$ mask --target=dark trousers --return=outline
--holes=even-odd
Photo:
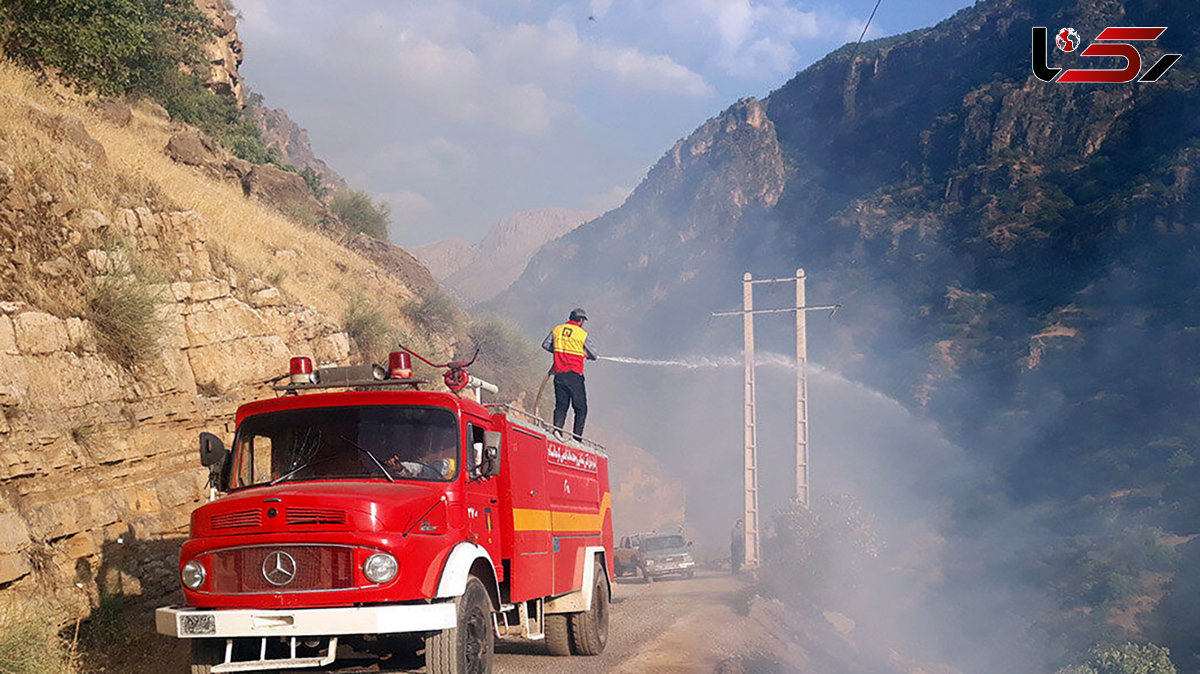
[[[554,374],[555,407],[553,414],[553,423],[556,428],[564,428],[568,407],[574,407],[574,421],[573,432],[575,436],[582,436],[588,410],[584,379],[582,374],[568,371]]]

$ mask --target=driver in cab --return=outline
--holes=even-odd
[[[452,442],[446,440],[454,438],[425,425],[415,426],[408,437],[408,442],[401,445],[400,451],[385,462],[389,470],[398,478],[429,480],[445,480],[454,475],[456,469],[455,448]]]

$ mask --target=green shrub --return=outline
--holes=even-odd
[[[1083,663],[1061,669],[1055,674],[1176,674],[1177,670],[1170,659],[1170,653],[1167,648],[1153,644],[1142,645],[1131,643],[1127,643],[1119,646],[1096,647],[1091,650]]]
[[[345,330],[361,355],[369,361],[371,356],[382,352],[389,342],[390,327],[382,311],[376,306],[360,295],[355,295],[350,298],[349,305],[343,319]]]
[[[87,293],[87,318],[92,322],[100,350],[123,367],[131,368],[152,358],[161,351],[161,339],[165,333],[166,325],[157,312],[161,297],[159,289],[145,279],[135,274],[112,274],[99,277],[92,281]]]
[[[461,313],[454,299],[440,289],[434,289],[414,298],[405,308],[406,314],[418,325],[431,332],[444,333],[454,331],[461,321]]]
[[[390,207],[383,201],[376,202],[365,192],[349,189],[342,189],[334,194],[330,207],[334,214],[353,231],[364,233],[382,241],[389,241],[388,228],[390,224]]]
[[[267,147],[255,122],[237,106],[236,101],[214,94],[196,74],[175,69],[164,74],[159,84],[146,93],[157,99],[173,118],[195,126],[212,137],[237,157],[255,164],[272,163],[281,166],[281,159],[277,150]]]
[[[819,499],[809,508],[794,502],[773,513],[775,536],[764,542],[762,553],[761,588],[764,594],[786,601],[799,603],[810,602],[832,606],[852,595],[877,562],[882,546],[874,524],[874,516],[854,497],[843,494]]]
[[[329,191],[324,185],[321,175],[310,167],[305,167],[298,169],[290,164],[287,168],[296,172],[303,178],[309,189],[318,200],[322,200],[328,195]]]
[[[468,337],[472,352],[475,347],[480,348],[480,356],[471,371],[483,379],[500,386],[499,400],[515,401],[524,393],[527,407],[531,409],[538,387],[546,374],[551,357],[541,350],[536,343],[528,338],[512,323],[498,318],[488,317],[473,322],[468,328]],[[552,404],[552,395],[545,395],[545,400]],[[468,359],[471,353],[459,354]]]
[[[57,621],[46,615],[37,615],[35,611],[20,610],[10,607],[0,609],[0,674],[39,674],[73,672],[68,644],[61,637],[56,628]]]

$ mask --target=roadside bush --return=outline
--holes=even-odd
[[[137,274],[110,274],[93,279],[87,293],[87,318],[93,323],[99,348],[105,354],[123,367],[132,368],[159,354],[166,325],[157,312],[161,300],[158,288]]]
[[[383,201],[375,202],[366,192],[350,189],[342,189],[334,194],[330,207],[334,214],[353,231],[364,233],[382,241],[389,241],[388,228],[391,222],[390,207]]]
[[[35,615],[33,611],[22,611],[9,607],[0,609],[0,674],[39,674],[73,672],[69,646],[56,630],[56,622],[47,616]]]
[[[468,329],[470,351],[459,355],[467,359],[476,347],[481,349],[478,361],[470,370],[478,376],[500,387],[499,400],[516,401],[523,396],[528,409],[532,410],[533,398],[548,368],[549,356],[542,351],[512,323],[495,317],[489,317],[472,322]],[[553,396],[546,396],[549,401]]]
[[[850,596],[878,559],[882,546],[874,525],[874,518],[858,500],[848,494],[818,499],[810,509],[795,502],[773,513],[775,535],[763,544],[762,589],[764,593],[786,601],[834,605],[837,599]]]

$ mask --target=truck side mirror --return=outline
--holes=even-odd
[[[207,432],[202,432],[199,437],[200,455],[201,464],[209,469],[209,486],[221,491],[226,490],[227,474],[227,460],[229,453],[218,436]]]
[[[498,431],[484,431],[484,461],[487,467],[485,473],[488,476],[493,477],[500,475],[501,463],[501,446],[502,434]]]
[[[199,436],[200,458],[202,466],[212,468],[215,466],[219,467],[224,461],[228,454],[228,452],[224,446],[222,440],[217,436],[208,432],[202,432]]]

